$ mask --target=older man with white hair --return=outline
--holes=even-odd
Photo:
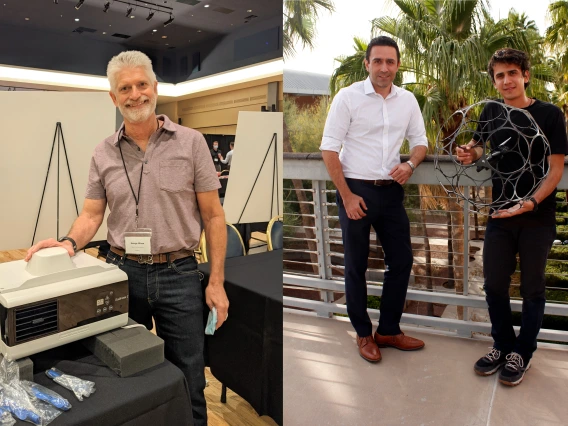
[[[82,212],[67,235],[57,241],[53,239],[41,241],[29,250],[26,259],[41,248],[60,246],[66,248],[71,256],[93,238],[102,223],[107,203],[110,211],[107,223],[110,248],[106,262],[117,264],[129,276],[129,317],[151,329],[153,317],[158,335],[165,340],[165,356],[183,371],[188,381],[195,425],[207,425],[207,413],[204,392],[205,383],[203,350],[204,346],[203,293],[194,253],[198,245],[202,222],[205,228],[211,267],[211,273],[204,299],[210,308],[215,307],[218,313],[217,328],[227,319],[229,303],[224,288],[224,259],[226,247],[226,231],[224,213],[218,197],[219,182],[204,138],[199,132],[176,124],[166,116],[155,114],[158,84],[149,58],[140,51],[126,51],[112,58],[108,65],[107,74],[111,87],[110,96],[122,114],[124,122],[117,132],[107,138],[96,147],[91,161],[89,178]]]

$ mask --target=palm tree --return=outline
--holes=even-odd
[[[314,48],[313,43],[315,35],[315,24],[320,12],[324,11],[333,12],[334,8],[333,4],[331,0],[284,0],[284,12],[283,41],[284,58],[291,57],[295,54],[295,44],[299,42],[304,47]],[[301,180],[293,179],[292,184],[294,188],[302,217],[302,222],[307,239],[313,239],[314,235],[309,217],[310,213],[308,205],[308,201],[304,189],[303,184]],[[293,152],[286,121],[284,121],[283,128],[283,152]],[[317,252],[317,247],[313,241],[308,241],[308,247],[311,252]],[[311,261],[315,264],[313,267],[315,273],[317,273],[317,255],[311,254]]]
[[[512,47],[528,51],[533,62],[532,79],[529,94],[547,99],[546,83],[552,81],[553,74],[549,66],[543,61],[542,42],[537,36],[536,26],[523,15],[512,14],[496,23],[489,15],[485,2],[481,0],[392,0],[401,10],[397,17],[381,17],[373,20],[373,32],[388,35],[397,40],[401,50],[401,73],[405,78],[404,87],[413,92],[421,108],[430,144],[430,153],[434,150],[436,137],[440,129],[442,138],[453,133],[459,123],[446,120],[453,112],[487,97],[496,94],[486,71],[488,61],[493,53],[500,48]],[[333,92],[361,78],[360,66],[365,43],[360,40],[355,40],[356,50],[354,54],[340,59],[340,64],[332,76],[331,87]],[[451,213],[447,216],[451,226],[450,242],[454,254],[451,260],[454,265],[459,265],[468,260],[463,258],[463,208],[451,197],[443,208]],[[419,185],[422,202],[435,208],[437,203],[430,195],[446,195],[442,188]],[[463,290],[463,268],[457,268],[453,271],[456,279],[456,293]],[[458,315],[463,318],[463,309],[458,309]]]
[[[294,45],[299,41],[303,48],[308,47],[313,50],[313,41],[316,31],[315,24],[320,12],[324,11],[334,12],[334,6],[332,0],[284,0],[284,5],[283,48],[285,57],[290,57],[294,55],[295,51]]]

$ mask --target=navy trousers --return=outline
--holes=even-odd
[[[498,219],[489,221],[486,230],[483,254],[484,284],[492,327],[491,333],[494,340],[494,348],[506,352],[516,351],[528,361],[537,347],[537,337],[542,323],[545,306],[545,269],[547,258],[556,234],[555,225],[540,227],[505,227]],[[521,275],[520,293],[523,299],[520,335],[516,336],[513,327],[509,293],[511,275],[515,272],[517,264],[517,253],[519,254]]]
[[[385,270],[379,322],[377,332],[382,335],[395,335],[400,333],[399,323],[403,311],[413,260],[410,237],[409,220],[403,205],[404,191],[401,185],[397,183],[385,186],[379,186],[352,179],[346,179],[348,186],[353,193],[363,198],[368,209],[365,217],[359,220],[348,219],[339,191],[336,194],[345,255],[345,279],[347,310],[352,324],[359,336],[364,337],[372,334],[372,324],[367,312],[366,272],[368,265],[370,230],[373,226],[385,254]]]

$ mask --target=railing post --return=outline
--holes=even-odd
[[[469,294],[469,234],[469,206],[470,186],[465,184],[464,189],[464,193],[465,199],[463,205],[464,229],[463,263],[463,295],[466,296]],[[466,306],[463,307],[464,320],[469,322],[469,308]],[[467,333],[470,338],[472,333]]]
[[[331,267],[331,259],[328,255],[330,252],[328,214],[326,188],[326,181],[318,180],[312,181],[314,193],[313,194],[315,221],[315,232],[317,243],[317,253],[319,276],[322,279],[331,279],[332,274]],[[320,290],[322,301],[329,303],[333,302],[333,291]],[[332,312],[318,311],[316,315],[324,317],[332,317]]]

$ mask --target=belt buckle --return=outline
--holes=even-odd
[[[138,263],[141,264],[146,264],[151,265],[154,263],[152,255],[138,255]],[[146,259],[143,258],[146,257]]]

